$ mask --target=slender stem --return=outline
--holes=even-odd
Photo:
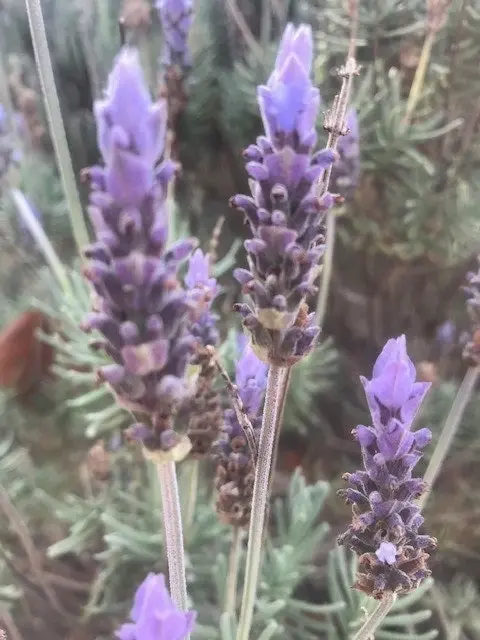
[[[73,234],[81,255],[83,247],[89,243],[88,233],[83,214],[82,207],[76,182],[60,107],[48,45],[40,0],[25,0],[37,67],[40,78],[50,131],[71,219]]]
[[[277,428],[275,436],[274,450],[273,452],[270,472],[269,489],[269,495],[271,494],[275,472],[277,467],[279,447],[281,429]],[[289,367],[287,374],[284,379],[283,382],[284,389],[279,391],[279,393],[281,400],[279,425],[283,425],[283,419],[288,392],[289,385],[291,380],[292,372],[293,367]]]
[[[48,237],[32,211],[30,206],[23,193],[16,189],[12,189],[11,194],[15,205],[22,219],[41,251],[52,272],[57,279],[64,293],[72,293],[71,285],[67,276],[65,268],[54,249]]]
[[[336,213],[334,209],[330,209],[327,214],[326,231],[326,250],[323,259],[323,267],[321,279],[321,285],[317,303],[316,318],[317,325],[322,328],[327,307],[328,298],[333,265],[333,260],[335,247],[336,225]]]
[[[235,617],[236,607],[237,587],[241,553],[242,548],[243,530],[239,527],[233,527],[232,532],[232,538],[230,551],[226,587],[226,591],[224,607],[224,611]]]
[[[248,640],[252,623],[256,595],[262,555],[263,535],[266,518],[266,507],[269,495],[269,487],[270,471],[277,430],[280,426],[281,405],[284,399],[279,391],[284,389],[283,380],[288,374],[288,369],[272,365],[269,370],[266,395],[256,468],[253,492],[245,575],[241,612],[236,640]]]
[[[369,640],[372,638],[375,631],[389,612],[396,600],[397,596],[395,592],[387,592],[374,610],[369,616],[359,631],[354,637],[353,640]]]
[[[436,33],[434,30],[430,30],[425,39],[420,58],[410,90],[404,120],[404,124],[409,124],[411,120],[414,111],[420,99],[431,54],[435,38]]]
[[[199,479],[200,464],[198,460],[192,460],[188,462],[187,477],[187,484],[186,488],[187,492],[187,502],[185,508],[185,516],[184,520],[185,524],[185,534],[188,540],[188,538],[194,518],[197,500]]]
[[[180,503],[175,462],[170,461],[165,463],[160,463],[156,465],[161,490],[165,536],[165,545],[167,554],[169,577],[170,593],[173,601],[178,608],[183,611],[187,611],[187,596],[183,536]]]
[[[462,418],[467,405],[470,400],[480,373],[480,366],[475,366],[468,369],[452,405],[433,453],[424,476],[424,480],[429,487],[429,491],[424,493],[418,502],[421,509],[423,509],[431,491],[431,488],[437,477],[454,438],[461,423]]]

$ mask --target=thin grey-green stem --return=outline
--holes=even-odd
[[[183,611],[187,611],[187,595],[183,537],[181,511],[175,462],[156,463],[158,477],[161,491],[165,537],[164,542],[167,555],[169,578],[170,593],[173,601],[178,608]]]
[[[350,35],[348,52],[345,64],[339,73],[343,79],[340,91],[335,97],[332,109],[327,114],[324,127],[330,132],[326,147],[335,151],[340,137],[346,133],[346,116],[350,101],[353,83],[353,77],[358,74],[359,68],[356,59],[356,46],[358,26],[358,1],[350,0],[349,4],[350,24]],[[326,247],[316,312],[316,322],[321,328],[323,323],[326,311],[332,273],[336,230],[336,213],[331,209],[327,214],[326,231]],[[327,193],[332,173],[332,164],[322,174],[316,186],[316,194],[319,199]]]
[[[321,278],[321,285],[317,302],[316,317],[316,321],[322,329],[327,307],[331,279],[333,267],[333,260],[335,247],[336,227],[336,211],[332,208],[327,212],[326,233],[326,248],[323,260],[323,266]]]
[[[58,97],[43,18],[40,0],[25,0],[37,67],[40,78],[51,136],[70,216],[74,236],[80,255],[84,246],[88,244],[89,239],[69,150]]]
[[[279,421],[279,425],[283,425],[283,419],[290,381],[291,381],[292,371],[293,367],[289,367],[287,374],[283,380],[283,390],[279,390],[281,401]],[[277,467],[279,447],[281,429],[278,428],[275,435],[274,451],[273,452],[270,472],[269,489],[269,495],[271,494],[275,472]],[[268,514],[267,516],[267,527],[268,525]]]
[[[373,636],[375,631],[388,614],[396,600],[397,596],[394,592],[387,592],[371,614],[369,616],[359,631],[353,638],[353,640],[370,640]]]
[[[433,453],[424,476],[424,480],[428,486],[428,490],[422,495],[418,502],[421,509],[423,509],[431,492],[431,489],[439,473],[460,425],[465,410],[470,400],[480,373],[480,366],[473,366],[468,369],[466,373],[452,405]]]
[[[187,474],[187,480],[185,488],[187,493],[187,501],[185,507],[185,515],[184,519],[185,527],[185,535],[188,540],[190,532],[193,523],[198,495],[198,490],[200,466],[199,460],[192,460],[188,462]]]
[[[11,189],[12,198],[20,216],[42,253],[46,261],[57,280],[64,293],[68,294],[72,293],[71,285],[64,266],[59,258],[43,228],[32,211],[30,206],[23,193],[16,189]]]
[[[270,472],[277,430],[280,428],[281,407],[286,389],[283,383],[284,379],[288,374],[288,369],[271,365],[269,371],[261,432],[256,465],[255,479],[253,491],[244,585],[241,610],[236,640],[248,640],[251,629],[262,556],[263,538],[267,512],[267,503],[269,496],[269,490]]]
[[[224,607],[224,612],[228,613],[235,617],[236,610],[236,606],[238,579],[241,553],[242,548],[243,530],[239,527],[232,527],[232,537],[229,558]]]

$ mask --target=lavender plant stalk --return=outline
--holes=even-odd
[[[416,373],[414,366],[407,354],[405,336],[388,341],[374,365],[372,380],[361,377],[372,419],[372,426],[358,426],[353,432],[362,449],[363,469],[343,476],[350,486],[340,493],[352,507],[353,519],[347,531],[338,538],[338,542],[347,546],[360,555],[357,579],[354,587],[382,601],[386,594],[403,594],[414,590],[431,573],[427,566],[428,554],[436,547],[436,539],[418,532],[424,521],[416,501],[426,491],[426,482],[413,476],[413,469],[422,457],[422,450],[431,439],[431,432],[425,428],[414,432],[410,429],[430,384],[415,381]]]
[[[253,238],[245,242],[249,269],[237,269],[234,273],[253,303],[237,305],[255,354],[270,366],[253,492],[244,588],[237,640],[247,640],[250,634],[260,566],[272,460],[289,379],[288,368],[307,355],[314,347],[319,331],[314,322],[314,313],[309,314],[305,297],[317,291],[314,284],[323,250],[321,229],[324,212],[333,204],[334,198],[327,192],[318,197],[314,189],[315,183],[334,159],[334,153],[328,149],[312,154],[317,139],[315,125],[320,99],[319,91],[311,83],[310,76],[313,53],[313,41],[310,27],[303,25],[296,30],[290,23],[284,33],[273,71],[266,85],[258,88],[258,100],[266,135],[258,138],[245,152],[252,196],[238,195],[232,198],[231,205],[244,213],[251,227]]]
[[[165,525],[170,534],[165,537],[169,562],[171,593],[178,607],[186,609],[185,573],[177,482],[174,462],[184,457],[190,448],[188,438],[179,436],[173,429],[173,418],[178,405],[190,392],[185,370],[196,347],[196,340],[187,329],[192,305],[177,276],[178,266],[192,250],[195,242],[185,239],[166,249],[168,229],[164,204],[167,186],[176,169],[171,161],[156,164],[163,151],[166,125],[166,102],[153,104],[145,85],[136,50],[125,48],[120,52],[110,76],[105,98],[95,104],[99,146],[105,165],[88,170],[92,188],[89,211],[96,235],[96,242],[84,250],[88,265],[85,272],[94,289],[93,310],[83,325],[86,331],[98,330],[103,338],[94,344],[105,351],[113,361],[99,370],[99,379],[108,384],[120,404],[144,419],[129,429],[130,437],[141,441],[146,456],[160,465]],[[170,531],[173,522],[177,530]]]
[[[347,134],[339,138],[337,146],[338,157],[332,167],[332,171],[330,181],[330,187],[332,191],[339,194],[347,200],[352,199],[359,180],[360,172],[360,140],[358,118],[355,109],[351,108],[347,114],[346,123],[348,130]]]

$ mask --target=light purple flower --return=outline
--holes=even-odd
[[[168,592],[163,575],[150,573],[137,590],[130,616],[132,622],[126,623],[117,631],[116,636],[119,640],[184,640],[192,631],[196,616],[195,611],[182,612],[175,607]]]
[[[236,307],[242,317],[243,327],[249,335],[256,354],[265,362],[281,366],[290,366],[313,350],[319,330],[314,321],[314,314],[309,314],[305,299],[317,291],[314,283],[319,262],[323,253],[323,219],[325,211],[335,203],[330,192],[318,199],[314,187],[324,170],[335,160],[335,153],[328,149],[312,153],[317,139],[315,125],[321,96],[310,80],[313,45],[311,28],[305,24],[297,28],[289,24],[284,32],[273,72],[266,85],[258,87],[258,101],[266,133],[244,151],[252,196],[238,194],[231,199],[231,205],[243,212],[250,225],[253,237],[245,242],[248,259],[248,269],[236,269],[234,275],[252,302],[252,306],[241,304]]]
[[[191,328],[191,332],[199,342],[199,346],[202,347],[209,345],[215,346],[219,340],[219,333],[216,326],[217,316],[211,310],[212,304],[219,288],[216,279],[210,276],[210,257],[198,248],[190,257],[188,269],[184,282],[187,288],[187,294],[194,308],[193,324]]]
[[[196,346],[196,341],[186,328],[191,321],[192,305],[178,278],[179,264],[188,257],[197,242],[192,239],[179,241],[167,248],[168,227],[165,206],[168,183],[174,172],[173,163],[166,161],[157,166],[158,157],[163,151],[166,126],[166,109],[164,101],[152,104],[141,70],[137,52],[125,47],[118,56],[109,80],[106,98],[95,105],[99,144],[105,164],[88,169],[91,185],[89,213],[97,240],[83,251],[88,262],[85,271],[95,293],[93,310],[83,322],[85,331],[100,331],[103,339],[95,342],[96,348],[104,350],[112,361],[99,370],[99,379],[109,385],[120,404],[132,411],[148,416],[149,427],[140,422],[131,432],[151,448],[163,448],[174,440],[161,434],[165,431],[170,434],[172,416],[179,402],[190,393],[186,370]]]

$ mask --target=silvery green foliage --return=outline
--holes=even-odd
[[[337,611],[328,634],[328,640],[345,640],[353,635],[361,626],[368,615],[376,607],[376,602],[361,592],[351,588],[357,574],[357,560],[355,556],[347,551],[342,547],[336,547],[329,553],[328,566],[328,578],[327,582],[330,599],[335,603],[343,602],[345,606]],[[423,605],[424,596],[432,588],[433,580],[428,578],[417,590],[405,596],[400,597],[375,633],[375,639],[380,640],[432,640],[438,636],[438,631],[434,628],[428,628],[428,622],[432,616],[431,610]]]
[[[128,450],[120,450],[114,457],[111,482],[92,496],[86,498],[71,494],[59,500],[39,491],[38,496],[54,515],[69,526],[69,535],[49,548],[49,556],[56,558],[72,553],[80,557],[95,553],[102,566],[92,587],[90,600],[86,607],[86,616],[122,613],[128,606],[132,587],[139,583],[147,571],[164,571],[162,516],[155,475]],[[309,486],[298,471],[292,478],[286,497],[276,500],[271,513],[273,532],[267,542],[257,611],[254,622],[259,638],[281,637],[293,640],[303,640],[331,628],[336,613],[344,606],[343,602],[319,604],[304,601],[296,591],[314,573],[313,554],[328,533],[328,524],[318,520],[330,487],[324,481]],[[202,487],[192,527],[186,533],[187,580],[192,603],[199,615],[193,638],[209,640],[227,640],[235,622],[224,617],[219,629],[218,622],[223,605],[231,529],[218,521],[209,497]]]
[[[472,579],[462,574],[457,574],[448,585],[434,585],[427,597],[430,605],[437,613],[441,621],[445,637],[453,639],[465,637],[478,638],[480,634],[480,596],[478,587]]]

